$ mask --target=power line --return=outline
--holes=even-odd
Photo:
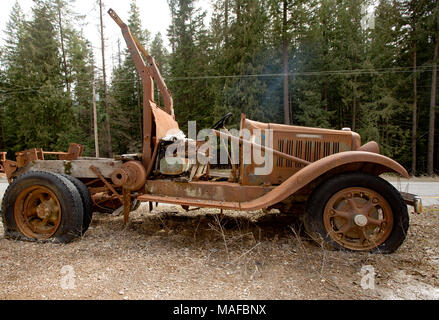
[[[413,67],[396,67],[392,68],[364,69],[324,71],[295,72],[286,74],[291,77],[300,76],[313,76],[336,75],[344,75],[348,76],[355,75],[378,75],[394,73],[413,73]],[[182,77],[172,77],[167,79],[167,81],[177,81],[198,80],[221,79],[246,78],[273,77],[282,77],[286,75],[283,73],[268,73],[266,74],[229,75],[196,76]],[[21,93],[30,91],[39,92],[45,92],[39,87],[33,87],[27,88],[23,87],[23,89],[0,91],[0,93],[4,94]],[[422,72],[433,71],[433,66],[431,65],[423,66],[419,66],[417,73]],[[91,86],[90,82],[77,82],[74,86],[82,88]],[[134,81],[129,80],[118,80],[110,83],[115,84],[132,83]],[[65,86],[60,86],[56,87],[51,87],[51,89],[56,88],[61,89]],[[138,80],[134,80],[135,83],[141,82]]]

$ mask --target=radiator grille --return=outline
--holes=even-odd
[[[306,161],[313,162],[330,155],[339,152],[340,148],[339,142],[321,142],[302,140],[278,139],[276,145],[278,151],[306,160]],[[299,163],[279,157],[278,156],[276,162],[277,167],[290,168],[300,168],[304,166]]]

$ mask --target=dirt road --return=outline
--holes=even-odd
[[[62,245],[21,242],[4,239],[2,227],[0,227],[0,299],[362,299],[439,299],[439,250],[437,243],[439,236],[439,217],[437,209],[429,209],[423,215],[411,215],[411,225],[406,242],[396,253],[389,255],[329,251],[316,245],[302,234],[300,225],[290,216],[273,214],[265,215],[260,212],[242,214],[227,212],[221,218],[216,210],[197,210],[186,213],[178,207],[160,206],[150,213],[143,204],[131,217],[129,224],[124,229],[122,218],[105,215],[96,215],[89,230],[82,239],[66,245]]]
[[[329,251],[317,245],[304,235],[301,226],[294,217],[275,214],[225,212],[225,216],[218,216],[218,210],[198,210],[187,212],[176,206],[162,205],[149,212],[144,204],[131,216],[128,226],[123,227],[122,217],[95,214],[90,230],[82,238],[67,245],[58,245],[5,240],[0,223],[0,299],[439,299],[439,250],[437,243],[439,236],[439,206],[432,206],[420,215],[411,214],[411,223],[406,241],[396,253],[389,255]],[[409,184],[410,192],[420,190],[428,197],[435,194],[438,182],[430,181],[416,181]],[[7,183],[0,183],[0,194],[7,187]]]

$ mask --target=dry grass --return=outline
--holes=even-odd
[[[96,215],[89,230],[82,239],[67,245],[44,244],[12,241],[0,237],[0,299],[226,299],[378,299],[389,298],[418,299],[439,299],[438,261],[439,217],[434,207],[421,215],[411,215],[411,225],[406,242],[396,253],[389,255],[332,251],[316,244],[303,234],[300,223],[290,216],[274,214],[225,212],[222,216],[218,210],[205,209],[186,212],[179,207],[161,206],[149,213],[146,205],[142,205],[136,212],[132,213],[129,224],[123,228],[123,218],[106,215]],[[361,268],[365,265],[373,265],[376,273],[376,290],[364,290],[361,286]],[[61,289],[61,269],[67,265],[72,266],[75,273],[75,288],[68,290]]]

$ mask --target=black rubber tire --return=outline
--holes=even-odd
[[[136,199],[133,199],[131,202],[131,207],[130,212],[132,212],[136,210],[140,207],[141,203],[141,202]]]
[[[35,238],[30,238],[22,234],[16,224],[14,216],[14,206],[18,196],[25,189],[32,186],[37,185],[45,187],[52,191],[56,196],[60,204],[62,213],[60,225],[54,234],[50,239],[40,241],[50,241],[58,243],[67,243],[81,236],[83,220],[83,205],[79,192],[73,183],[61,175],[49,172],[37,171],[32,171],[21,175],[12,181],[8,187],[3,197],[1,215],[4,228],[5,238],[20,240],[35,241],[39,240]]]
[[[120,204],[119,207],[115,208],[115,209],[107,207],[97,206],[95,206],[94,210],[101,213],[113,214],[113,213],[124,205]],[[130,212],[137,210],[140,206],[141,202],[136,199],[135,199],[131,201],[131,205]]]
[[[95,206],[93,210],[96,212],[108,214],[112,214],[114,211],[118,209],[119,208],[114,209],[112,208],[99,206]]]
[[[84,214],[83,217],[82,234],[84,234],[88,229],[92,220],[93,212],[93,202],[89,191],[85,184],[81,181],[75,177],[65,174],[61,174],[62,176],[66,178],[75,185],[75,186],[79,192],[83,205],[83,210]]]
[[[305,212],[304,221],[304,225],[306,230],[311,237],[315,239],[323,239],[325,243],[336,249],[354,251],[343,247],[329,236],[324,226],[323,217],[323,212],[326,204],[334,194],[345,188],[354,187],[361,187],[368,188],[378,193],[384,197],[391,207],[394,222],[392,231],[386,240],[380,245],[368,251],[375,253],[391,253],[398,249],[405,239],[409,225],[409,217],[406,205],[400,193],[387,181],[377,176],[364,173],[356,172],[354,173],[346,173],[335,176],[324,182],[316,188],[308,200]]]

